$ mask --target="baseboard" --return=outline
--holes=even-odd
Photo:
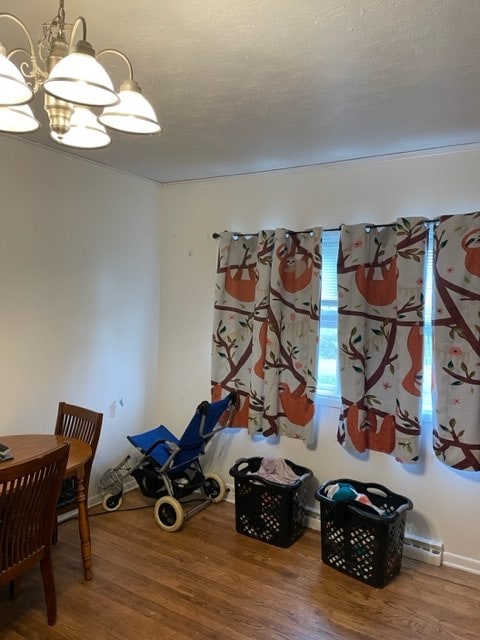
[[[437,566],[445,566],[480,575],[480,561],[470,558],[450,553],[443,551],[443,543],[411,534],[407,534],[404,539],[403,555],[430,564]],[[306,527],[320,532],[320,514],[316,509],[306,506],[307,520]],[[235,493],[234,484],[226,483],[227,493],[225,501],[235,505]],[[124,492],[126,493],[138,487],[136,481],[132,478],[124,481]],[[103,495],[98,494],[89,498],[88,503],[89,507],[95,506],[102,503]],[[60,517],[60,522],[72,515],[67,513]]]
[[[123,481],[123,493],[127,493],[137,488],[138,488],[138,484],[134,478],[128,478]],[[88,503],[88,507],[96,506],[102,503],[105,493],[97,494],[89,498]]]
[[[404,555],[422,562],[438,566],[442,565],[443,543],[412,535],[405,535],[404,539],[403,552]],[[320,530],[321,525],[319,512],[311,508],[307,507],[307,527],[316,530]]]
[[[307,506],[305,510],[307,514],[307,527],[314,530],[320,531],[320,515],[318,511],[312,508]]]
[[[226,482],[227,494],[225,500],[227,502],[233,504],[235,504],[235,494],[234,485],[227,483]]]
[[[437,566],[446,566],[473,573],[480,575],[480,561],[450,553],[444,551],[442,542],[429,539],[409,533],[405,535],[404,541],[403,552],[404,556],[412,558],[416,560]],[[307,520],[307,527],[314,530],[320,531],[320,513],[314,508],[306,506]],[[230,486],[230,491],[227,498],[229,502],[234,503],[234,487]]]
[[[105,494],[96,494],[89,497],[88,502],[88,508],[91,508],[100,504],[102,504],[103,500]],[[126,493],[139,487],[134,478],[129,479],[124,481],[123,486],[123,492]],[[60,515],[58,518],[58,522],[61,523],[71,519],[77,515],[77,510],[73,508],[73,510]]]
[[[443,565],[449,567],[475,574],[480,575],[480,561],[470,558],[446,552],[443,552]]]

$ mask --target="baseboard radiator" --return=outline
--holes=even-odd
[[[480,561],[474,559],[445,552],[441,542],[421,537],[407,531],[404,538],[403,554],[407,557],[436,566],[442,565],[455,568],[480,575]],[[307,507],[307,527],[316,530],[320,531],[320,515],[316,509]],[[124,483],[124,491],[125,493],[134,489],[138,486],[134,479],[130,478]],[[89,508],[102,503],[102,496],[98,494],[89,498],[88,502]],[[231,485],[227,485],[227,491],[226,501],[234,504],[234,487]],[[75,515],[75,511],[61,515],[60,521],[67,520]]]
[[[443,543],[435,541],[408,533],[404,535],[403,554],[404,556],[436,566],[441,566],[443,561]],[[307,508],[308,521],[307,524],[308,528],[320,530],[320,517],[318,512],[311,508]]]
[[[403,555],[435,566],[441,566],[443,562],[443,543],[410,534],[405,534],[403,548]]]

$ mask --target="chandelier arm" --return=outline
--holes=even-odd
[[[32,89],[35,93],[39,90],[44,80],[48,77],[48,73],[38,66],[36,57],[23,48],[16,48],[9,52],[7,56],[9,60],[15,55],[20,53],[29,58],[29,62],[23,61],[19,66],[21,72],[25,78],[34,78],[34,85]]]
[[[28,57],[31,57],[31,55],[26,49],[22,48],[19,47],[19,48],[14,49],[9,52],[6,57],[10,60],[13,56],[19,53],[21,53]]]
[[[40,87],[47,75],[41,68],[38,63],[37,57],[35,53],[35,49],[33,39],[29,31],[25,25],[20,19],[13,15],[8,13],[0,13],[0,19],[4,18],[9,19],[16,23],[23,31],[28,41],[30,52],[22,48],[16,48],[9,53],[7,57],[9,60],[14,54],[21,53],[30,58],[30,70],[28,70],[26,62],[22,63],[20,68],[23,75],[27,78],[33,78],[34,80],[33,92],[36,93]]]
[[[82,16],[78,16],[73,24],[68,45],[70,53],[74,42],[74,38],[77,30],[80,25],[82,25],[83,33],[83,40],[87,40],[87,26],[85,18]]]
[[[10,19],[16,23],[17,25],[21,27],[28,40],[31,54],[34,58],[35,52],[33,40],[30,33],[25,25],[20,19],[13,15],[8,13],[0,13],[0,19],[5,18]]]
[[[115,49],[108,48],[102,50],[96,55],[96,59],[105,54],[113,54],[119,56],[127,64],[129,72],[129,80],[133,80],[133,68],[131,63],[128,57],[120,51]]]

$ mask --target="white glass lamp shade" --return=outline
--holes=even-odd
[[[27,133],[39,130],[40,124],[34,116],[32,111],[28,105],[15,105],[10,107],[2,106],[0,108],[0,131],[12,133]]]
[[[4,47],[0,44],[0,105],[7,106],[25,104],[31,101],[34,95],[32,90],[26,83],[19,69],[6,57]]]
[[[120,101],[117,105],[106,107],[98,120],[107,127],[120,131],[137,134],[153,134],[161,131],[156,115],[151,105],[143,96],[137,84],[132,80],[123,83],[119,93]]]
[[[114,90],[112,82],[105,70],[92,55],[81,52],[74,52],[57,62],[44,84],[45,91],[50,94],[65,101],[88,106],[106,106],[118,103],[119,99]]]
[[[71,117],[69,130],[65,135],[60,135],[53,131],[51,133],[51,138],[60,144],[71,147],[88,149],[101,148],[109,145],[111,140],[104,127],[99,123],[97,118],[94,113],[85,107],[76,107]]]

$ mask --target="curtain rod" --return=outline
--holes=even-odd
[[[370,229],[394,227],[397,223],[375,224],[370,224],[366,223],[365,225],[366,229]],[[243,237],[247,236],[251,237],[258,236],[258,233],[242,233],[232,232],[233,235],[239,237]],[[333,228],[325,228],[321,230],[324,232],[341,231],[341,227],[345,225],[341,225]],[[423,221],[427,225],[436,224],[440,222],[440,218],[436,218],[432,219]],[[212,233],[212,239],[218,239],[221,234],[217,232]],[[297,233],[307,233],[313,231],[310,229],[305,230],[295,232]]]

